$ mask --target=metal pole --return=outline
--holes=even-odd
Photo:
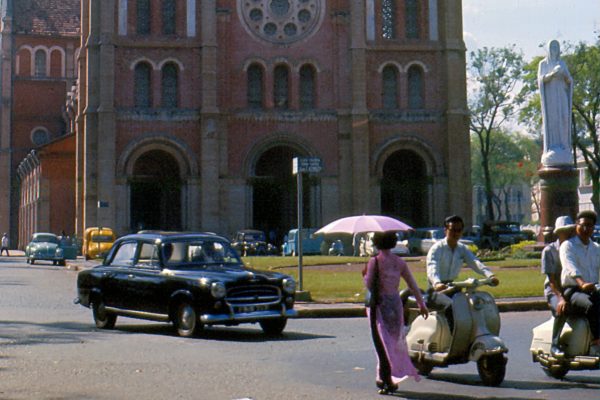
[[[302,237],[303,216],[302,191],[302,173],[298,170],[297,177],[297,212],[298,230],[296,236],[298,241],[297,245],[298,259],[298,285],[299,291],[303,291],[303,285],[302,264],[303,260]]]

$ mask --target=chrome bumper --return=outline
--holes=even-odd
[[[297,317],[297,311],[293,309],[282,312],[272,310],[264,311],[258,311],[246,313],[216,314],[204,314],[200,316],[200,321],[204,324],[232,323],[255,322],[266,319],[289,318]]]

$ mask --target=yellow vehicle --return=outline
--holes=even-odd
[[[116,238],[116,236],[111,228],[103,227],[90,227],[85,230],[83,237],[83,242],[82,253],[85,259],[88,260],[92,258],[102,258],[110,249]]]

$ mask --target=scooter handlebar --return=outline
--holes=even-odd
[[[468,278],[462,281],[454,281],[447,284],[448,288],[448,291],[459,289],[468,288],[475,288],[486,285],[489,286],[494,286],[493,279],[490,277],[481,279],[473,278]]]

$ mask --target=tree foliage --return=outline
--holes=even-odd
[[[525,65],[522,54],[513,47],[501,48],[484,48],[470,53],[469,73],[470,85],[469,95],[470,123],[470,130],[477,144],[479,162],[481,166],[482,178],[486,200],[486,217],[491,220],[495,220],[494,201],[494,187],[491,173],[494,166],[491,161],[495,146],[495,132],[500,132],[505,125],[516,115],[523,100],[522,92],[516,90],[522,79]]]

